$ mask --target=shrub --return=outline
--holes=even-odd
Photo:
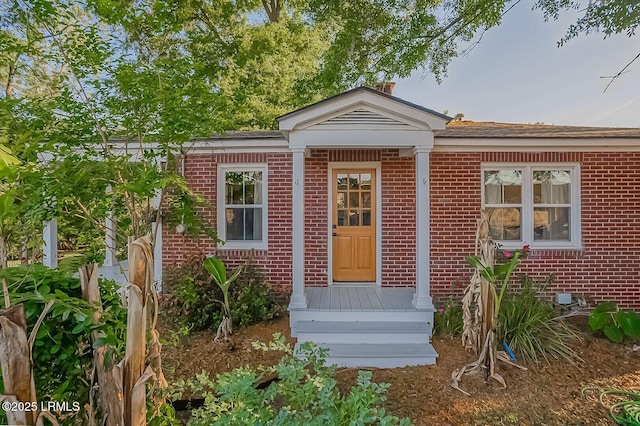
[[[640,339],[640,315],[632,311],[621,311],[615,303],[611,302],[602,302],[589,314],[589,325],[592,331],[597,332],[601,332],[612,341],[618,343],[622,343],[625,337],[633,339]]]
[[[223,317],[223,307],[221,303],[223,296],[221,289],[211,278],[210,274],[202,267],[207,256],[201,255],[190,257],[181,267],[166,272],[163,284],[163,291],[161,295],[162,310],[167,318],[181,326],[185,326],[194,330],[215,329]],[[250,256],[246,263],[242,272],[229,289],[229,299],[232,322],[240,327],[271,319],[277,316],[281,310],[269,293],[269,289],[265,276]]]
[[[454,298],[450,298],[438,308],[434,314],[434,332],[441,335],[453,337],[461,335],[463,328],[463,322],[462,309],[460,303],[452,299]]]
[[[193,381],[179,381],[177,388],[204,395],[205,403],[203,407],[192,411],[192,418],[187,424],[193,426],[219,424],[347,425],[379,424],[384,425],[409,425],[409,420],[389,415],[381,405],[389,385],[384,383],[378,384],[371,381],[372,375],[371,371],[360,371],[356,383],[347,395],[342,395],[336,385],[335,366],[325,366],[326,349],[322,349],[309,342],[302,344],[298,356],[294,356],[290,346],[285,344],[285,337],[274,333],[274,340],[268,346],[262,343],[253,343],[256,348],[286,352],[277,365],[257,370],[244,367],[219,375],[215,381],[203,372]],[[278,377],[265,389],[255,388],[264,377]]]
[[[89,401],[89,385],[93,363],[90,335],[92,331],[97,329],[105,342],[115,346],[107,355],[107,362],[120,358],[124,349],[124,338],[126,331],[126,312],[121,306],[116,282],[100,280],[100,290],[104,308],[101,325],[96,328],[93,324],[93,309],[81,298],[80,281],[68,272],[49,269],[41,265],[32,265],[28,267],[9,268],[0,272],[7,279],[10,289],[10,299],[13,304],[23,303],[29,334],[46,304],[51,300],[55,301],[37,332],[33,347],[33,371],[36,388],[36,394],[40,400],[78,402],[80,406],[80,412],[59,419],[61,424],[74,424],[83,423],[85,406]],[[5,423],[4,413],[0,413],[0,424]]]
[[[551,358],[566,360],[573,363],[581,358],[571,347],[571,342],[581,339],[577,333],[560,319],[555,318],[555,309],[552,303],[540,297],[541,290],[539,284],[526,275],[521,275],[521,291],[510,290],[506,293],[500,309],[497,334],[498,342],[506,342],[515,353],[528,362],[537,362],[543,359],[547,361]]]

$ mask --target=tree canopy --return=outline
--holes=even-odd
[[[149,205],[149,197],[169,187],[180,188],[169,201],[183,219],[199,201],[175,170],[158,170],[161,158],[167,166],[191,138],[231,130],[275,128],[277,116],[352,87],[405,77],[418,68],[430,71],[437,80],[445,77],[448,64],[458,53],[459,45],[472,40],[475,35],[499,24],[504,14],[519,0],[80,0],[3,0],[0,7],[0,160],[6,161],[8,151],[22,161],[14,173],[2,177],[4,190],[14,186],[16,203],[35,224],[52,215],[93,219],[81,226],[92,226],[115,204],[124,206],[134,230]],[[601,31],[606,35],[621,33],[633,36],[640,20],[640,7],[635,0],[599,1],[537,0],[534,5],[543,10],[546,19],[554,19],[567,9],[578,8],[582,16],[568,31],[563,43],[582,33]],[[129,161],[132,145],[154,141],[155,150],[139,150],[137,167]],[[129,153],[114,149],[113,140],[127,141]],[[104,197],[107,187],[112,189],[110,197]],[[44,167],[42,154],[49,153]]]

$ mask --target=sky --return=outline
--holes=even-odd
[[[640,35],[630,38],[623,34],[604,39],[604,34],[582,34],[557,48],[557,43],[578,16],[576,12],[566,12],[556,21],[544,22],[542,12],[532,9],[533,0],[523,0],[504,16],[501,25],[486,32],[479,43],[467,56],[455,58],[448,68],[448,75],[439,86],[432,75],[417,70],[410,78],[397,80],[393,95],[452,116],[463,112],[465,120],[519,123],[534,123],[615,127],[640,127],[640,58],[603,93],[609,80],[601,77],[614,75],[640,52]]]

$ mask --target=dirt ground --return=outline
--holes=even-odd
[[[576,366],[562,362],[542,363],[525,371],[503,364],[499,365],[499,372],[507,382],[507,389],[502,389],[497,382],[486,384],[482,376],[465,376],[460,386],[471,394],[470,398],[449,386],[452,371],[474,361],[473,357],[466,354],[458,340],[434,337],[433,344],[439,355],[437,365],[388,369],[374,369],[374,381],[391,383],[385,405],[390,412],[401,417],[407,417],[417,425],[607,425],[614,424],[609,418],[607,410],[598,402],[597,393],[580,394],[584,387],[595,386],[639,391],[640,387],[640,351],[633,351],[631,345],[616,345],[604,339],[585,336],[584,341],[575,347],[585,362]],[[273,365],[280,357],[279,353],[257,351],[251,348],[251,342],[257,340],[268,342],[275,331],[288,336],[288,317],[250,327],[235,334],[233,345],[213,343],[213,333],[207,332],[194,333],[187,342],[164,346],[163,351],[163,366],[169,383],[180,377],[190,378],[203,370],[216,374],[244,365]],[[342,389],[348,389],[355,381],[357,370],[345,369],[336,373]]]

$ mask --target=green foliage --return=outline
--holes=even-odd
[[[281,315],[283,308],[279,306],[271,295],[265,274],[254,261],[253,256],[250,256],[245,262],[241,273],[234,284],[231,289],[230,306],[231,317],[234,325],[242,327],[247,326],[258,322],[270,320],[275,318]]]
[[[471,256],[467,257],[467,262],[479,271],[482,277],[490,283],[490,288],[494,297],[494,315],[498,317],[501,307],[501,303],[513,272],[520,263],[520,259],[528,254],[529,246],[525,245],[521,250],[504,251],[499,255],[504,259],[504,263],[499,263],[492,266],[484,264],[483,259],[479,256]],[[500,285],[499,292],[497,286]]]
[[[521,275],[521,288],[517,290],[511,290],[506,293],[499,313],[497,334],[498,342],[506,342],[519,357],[529,362],[549,361],[550,358],[567,360],[572,363],[580,359],[579,355],[572,349],[571,344],[580,338],[576,331],[571,328],[560,319],[556,319],[555,309],[552,303],[543,298],[541,292],[543,284],[537,282],[525,275]]]
[[[575,24],[571,25],[566,34],[560,42],[560,45],[582,33],[602,32],[607,36],[623,33],[630,37],[635,35],[635,31],[640,23],[640,3],[633,1],[589,1],[563,0],[538,0],[535,6],[543,10],[545,19],[557,19],[560,15],[561,11],[573,9],[580,11],[581,15]]]
[[[100,280],[100,287],[104,310],[101,324],[94,326],[92,316],[94,309],[81,299],[80,281],[69,273],[49,269],[38,264],[27,267],[10,268],[0,271],[1,277],[6,277],[9,284],[11,304],[24,304],[26,318],[29,333],[41,313],[44,306],[51,300],[55,301],[37,333],[33,348],[33,366],[37,395],[41,400],[64,401],[79,401],[81,408],[81,412],[72,417],[60,421],[64,424],[73,424],[83,418],[85,406],[88,402],[92,357],[90,335],[92,331],[97,330],[102,339],[98,344],[108,344],[112,345],[106,354],[107,365],[120,358],[124,351],[124,339],[126,331],[126,312],[121,306],[116,282]]]
[[[234,273],[228,279],[227,276],[226,267],[222,261],[214,257],[207,257],[203,263],[203,267],[210,273],[213,280],[221,290],[223,294],[223,301],[224,315],[229,317],[230,313],[229,294],[229,289],[231,285],[238,277],[242,271],[242,267],[238,267]]]
[[[640,315],[633,311],[621,311],[615,303],[611,302],[602,302],[589,314],[589,325],[592,331],[602,333],[613,342],[620,343],[624,341],[625,337],[637,340],[640,339]]]
[[[267,345],[263,343],[254,343],[255,348],[280,351],[286,353],[275,366],[254,370],[249,367],[243,367],[220,375],[214,380],[205,373],[199,374],[195,380],[179,382],[176,386],[181,390],[187,389],[196,394],[204,394],[205,404],[202,408],[193,411],[188,425],[232,425],[236,424],[291,425],[340,425],[345,424],[410,425],[409,420],[390,415],[381,405],[386,400],[385,393],[390,385],[384,383],[378,384],[371,381],[372,372],[360,370],[356,384],[343,396],[338,389],[334,375],[337,368],[325,365],[326,349],[322,349],[309,342],[303,343],[296,357],[282,335],[274,334],[274,340]],[[265,389],[256,389],[256,385],[266,377],[278,378]]]
[[[213,329],[222,320],[223,308],[221,301],[223,297],[222,289],[213,281],[210,273],[202,266],[207,258],[203,255],[190,257],[182,266],[168,271],[164,274],[163,291],[160,295],[163,313],[179,327],[186,326],[194,330]],[[245,326],[274,318],[280,313],[280,309],[269,292],[269,288],[265,276],[259,268],[252,260],[248,259],[245,266],[235,281],[229,288],[229,304],[231,319],[236,325]]]
[[[460,303],[451,298],[441,304],[434,314],[434,332],[446,336],[455,337],[461,335],[463,328],[463,322],[462,309]]]

